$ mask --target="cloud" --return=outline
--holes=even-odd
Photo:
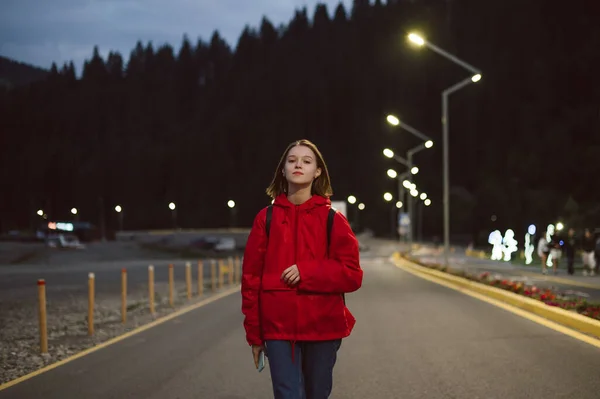
[[[245,25],[258,26],[264,14],[276,25],[289,22],[295,9],[306,6],[311,16],[318,1],[286,0],[72,0],[1,0],[0,5],[0,54],[17,60],[48,68],[54,60],[58,65],[73,60],[79,73],[85,59],[90,58],[94,45],[98,46],[102,55],[106,56],[110,50],[119,51],[126,59],[138,40],[145,42],[152,41],[155,46],[167,43],[178,49],[185,34],[193,41],[200,37],[207,41],[216,28],[233,48]],[[331,14],[340,0],[320,0],[328,5]],[[350,7],[350,0],[344,0],[345,6]]]

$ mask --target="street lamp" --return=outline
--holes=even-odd
[[[231,200],[230,199],[227,203],[227,206],[232,209],[234,208],[236,204],[235,201]]]
[[[176,229],[177,224],[176,207],[175,203],[172,202],[168,204],[169,208],[172,212],[172,218],[173,228]]]
[[[393,115],[388,115],[386,119],[387,119],[388,123],[392,124],[390,125],[398,126],[400,123],[399,119]]]
[[[116,205],[114,209],[118,214],[119,227],[119,231],[122,231],[123,229],[123,209],[120,205]]]
[[[425,206],[429,206],[431,205],[431,201],[430,199],[426,199],[424,202]]]
[[[348,203],[353,204],[355,204],[357,200],[355,196],[351,195],[347,198]]]
[[[393,195],[391,193],[387,192],[385,193],[384,193],[383,197],[386,202],[390,202],[393,198]]]
[[[77,215],[78,211],[76,208],[72,208],[71,211],[71,212],[73,215]]]
[[[416,174],[420,171],[418,168],[413,166],[413,156],[417,153],[425,149],[429,149],[433,146],[433,142],[429,137],[413,127],[403,122],[397,117],[391,114],[386,117],[389,124],[394,126],[398,126],[425,142],[407,151],[407,157],[406,166],[408,167],[412,174]],[[409,227],[409,248],[412,248],[412,241],[414,230],[412,220],[414,220],[414,203],[410,197],[408,199],[408,212],[411,223]]]
[[[43,210],[41,210],[41,209],[37,211],[37,215],[41,217],[41,215],[42,217],[44,213]]]
[[[388,169],[387,174],[390,178],[395,179],[397,177],[397,173],[396,171],[392,169]]]
[[[427,199],[427,194],[425,193],[421,193],[420,198],[420,199],[424,201],[425,200]]]
[[[358,209],[362,211],[363,210],[365,209],[365,204],[363,203],[361,203],[358,205]]]
[[[450,221],[449,212],[449,142],[448,135],[449,129],[448,106],[448,96],[471,83],[477,83],[482,79],[482,75],[481,71],[451,54],[424,39],[423,37],[415,33],[408,34],[408,40],[420,47],[424,46],[430,49],[460,66],[469,71],[472,75],[453,85],[446,89],[442,93],[442,114],[443,136],[443,196],[444,218],[444,259],[446,268],[448,266],[449,246],[449,240],[450,232],[449,225]]]
[[[398,209],[402,208],[403,204],[402,201],[398,201],[396,202],[396,206]]]

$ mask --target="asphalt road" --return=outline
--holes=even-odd
[[[562,258],[559,266],[557,276],[549,268],[547,276],[541,273],[541,266],[525,266],[512,264],[509,262],[495,261],[466,256],[464,252],[457,251],[449,257],[449,263],[451,268],[468,270],[480,273],[486,272],[496,273],[509,278],[526,278],[528,282],[543,287],[547,287],[557,289],[561,291],[571,291],[579,296],[587,298],[592,301],[600,302],[600,275],[583,277],[580,270],[576,270],[575,275],[568,275],[566,268],[566,260]],[[433,263],[444,264],[443,252],[438,253],[430,247],[425,246],[414,252],[415,256],[425,263]]]
[[[559,333],[489,304],[434,283],[420,279],[395,267],[384,257],[376,257],[388,248],[363,256],[365,279],[361,290],[347,296],[348,305],[357,318],[357,324],[351,337],[344,341],[335,370],[335,382],[332,398],[358,399],[371,398],[470,398],[558,398],[597,399],[600,391],[600,349]],[[175,398],[246,399],[271,397],[268,369],[259,374],[254,368],[249,349],[245,343],[240,308],[240,294],[236,293],[224,298],[0,392],[0,399],[9,398],[133,398],[156,399]]]

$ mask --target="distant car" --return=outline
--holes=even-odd
[[[206,237],[203,237],[192,242],[191,241],[191,246],[202,249],[218,251],[232,251],[236,249],[236,243],[234,237],[223,237],[210,236]]]
[[[48,247],[52,248],[71,249],[84,249],[85,247],[74,234],[57,234],[53,235],[47,237],[46,242]]]

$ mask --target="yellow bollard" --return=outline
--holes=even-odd
[[[155,291],[154,288],[154,268],[151,264],[149,267],[149,301],[150,313],[153,314],[155,313],[154,298]]]
[[[203,262],[201,259],[198,263],[198,278],[197,276],[198,282],[198,296],[202,296],[203,294],[204,285],[203,280]]]
[[[122,304],[121,302],[122,323],[125,324],[127,319],[127,272],[125,268],[122,269],[121,290],[122,290],[121,294]]]
[[[95,287],[95,277],[94,273],[89,273],[88,278],[88,289],[89,287],[88,294],[89,292],[88,299],[88,335],[92,336],[94,333],[94,305],[95,293],[94,295]]]
[[[172,308],[174,305],[174,269],[173,264],[169,264],[169,303]]]
[[[221,289],[223,285],[224,277],[224,268],[223,261],[224,260],[220,259],[218,261],[218,269],[219,275],[218,288]]]
[[[213,258],[211,261],[211,287],[213,292],[216,291],[216,262]]]
[[[40,344],[40,349],[41,353],[48,353],[47,321],[46,306],[46,298],[45,279],[39,279],[37,283],[38,287],[38,299],[39,307],[38,311],[39,315],[39,322]]]
[[[187,295],[187,299],[190,300],[191,300],[191,276],[191,264],[192,263],[188,262],[186,264],[186,281]]]

